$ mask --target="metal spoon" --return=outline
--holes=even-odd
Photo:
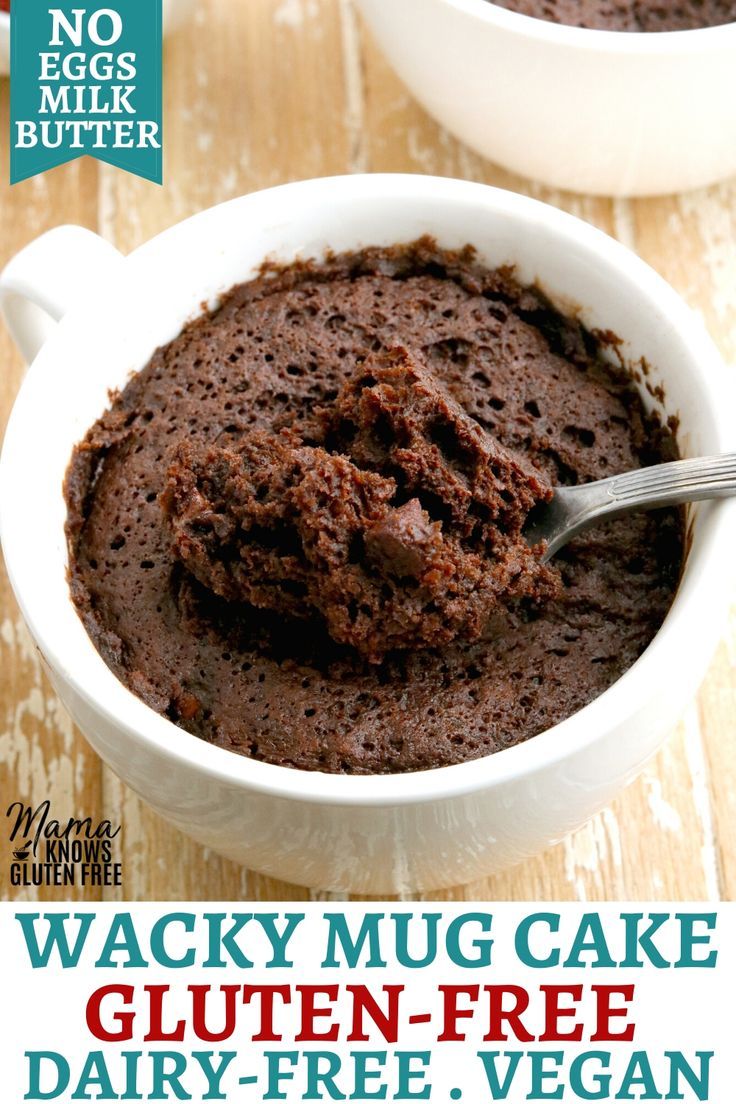
[[[546,562],[564,545],[585,528],[599,521],[636,510],[676,505],[691,501],[720,498],[736,495],[736,453],[719,456],[684,460],[653,466],[581,485],[557,487],[551,500],[534,508],[524,528],[524,537],[530,545],[547,542],[542,561]]]

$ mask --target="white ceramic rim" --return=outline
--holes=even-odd
[[[666,55],[693,52],[706,52],[711,49],[718,50],[729,44],[736,48],[736,22],[698,29],[657,32],[629,32],[591,29],[560,24],[505,9],[487,0],[437,0],[441,4],[487,23],[549,44],[616,54]]]
[[[217,747],[189,734],[147,706],[118,680],[84,633],[89,662],[95,665],[94,689],[81,684],[69,666],[64,647],[64,625],[44,626],[44,611],[17,587],[15,565],[24,562],[21,535],[6,532],[4,543],[8,573],[26,621],[53,669],[91,709],[106,716],[136,744],[149,745],[173,764],[180,763],[224,784],[304,802],[337,805],[386,806],[417,804],[482,791],[546,767],[577,752],[590,749],[607,731],[624,724],[651,698],[650,684],[661,685],[689,667],[688,652],[696,644],[715,643],[714,625],[724,602],[724,587],[733,574],[732,542],[736,539],[736,501],[711,504],[711,523],[702,537],[698,568],[689,572],[658,634],[637,662],[603,694],[564,721],[525,742],[481,758],[431,770],[391,775],[344,776],[268,764]],[[533,222],[543,220],[569,239],[590,250],[618,277],[635,285],[644,301],[669,318],[692,361],[697,384],[708,400],[720,451],[734,446],[729,385],[723,363],[708,334],[672,288],[642,260],[618,242],[580,219],[533,199],[477,183],[444,178],[398,174],[367,174],[298,182],[265,190],[288,211],[292,193],[314,194],[316,203],[333,188],[341,188],[356,201],[363,195],[410,195],[425,191],[438,201],[466,198],[499,212],[510,211]],[[253,193],[202,212],[164,232],[129,255],[143,261],[162,239],[178,235],[180,227],[193,220],[221,217],[230,205],[236,206],[264,193]],[[4,507],[7,458],[4,448],[0,464],[0,508]],[[85,308],[71,311],[59,325],[65,327],[84,315]],[[78,616],[67,592],[65,605],[78,626]],[[47,367],[35,362],[29,373]]]

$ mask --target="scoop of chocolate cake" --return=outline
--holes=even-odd
[[[454,534],[475,543],[482,550],[485,543],[494,548],[518,537],[533,505],[551,498],[551,488],[534,466],[504,447],[458,404],[427,368],[421,356],[398,346],[369,356],[342,388],[331,411],[327,411],[328,439],[362,468],[378,471],[395,479],[404,497],[417,496],[433,518],[442,521]]]
[[[326,436],[322,445],[306,444],[293,429],[276,434],[251,429],[230,447],[179,445],[174,452],[161,502],[172,536],[174,553],[201,583],[223,598],[304,618],[320,614],[334,640],[354,647],[370,661],[379,663],[390,650],[445,645],[457,638],[479,639],[498,603],[523,597],[542,600],[557,592],[557,572],[541,564],[520,534],[530,509],[552,493],[537,471],[499,444],[446,393],[417,356],[398,347],[366,358],[339,393],[333,407],[321,411]]]

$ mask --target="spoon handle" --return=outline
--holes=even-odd
[[[717,456],[676,461],[641,469],[602,481],[599,485],[608,484],[603,509],[606,514],[613,511],[656,506],[676,505],[684,502],[731,496],[736,492],[736,453]]]
[[[682,460],[648,467],[579,486],[559,488],[545,515],[530,531],[527,539],[532,543],[539,538],[548,540],[545,560],[575,535],[593,523],[635,510],[676,505],[688,502],[736,495],[736,452],[719,456]]]

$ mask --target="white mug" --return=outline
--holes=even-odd
[[[620,196],[649,195],[685,190],[717,181],[736,173],[736,21],[720,27],[661,33],[632,33],[571,27],[509,11],[485,0],[356,0],[368,24],[391,65],[425,109],[464,142],[497,164],[551,186],[587,193]]]
[[[720,358],[700,322],[669,286],[630,251],[587,224],[528,198],[472,183],[419,176],[367,175],[301,182],[234,199],[167,230],[126,258],[87,230],[66,226],[42,236],[12,260],[0,278],[0,305],[22,352],[32,363],[13,409],[0,461],[0,524],[6,564],[20,607],[61,698],[93,747],[121,778],[166,818],[207,846],[256,870],[307,886],[380,894],[443,887],[479,878],[540,851],[585,822],[641,770],[699,684],[720,633],[734,567],[736,500],[700,504],[690,511],[691,538],[681,584],[665,623],[639,660],[600,697],[557,726],[522,744],[471,762],[416,773],[353,777],[298,770],[244,758],[185,733],[135,697],[111,672],[93,646],[69,597],[62,483],[73,447],[108,405],[108,391],[119,387],[190,319],[232,285],[252,277],[266,257],[284,262],[372,244],[388,245],[431,233],[446,248],[473,243],[483,264],[514,264],[522,282],[536,281],[563,310],[577,310],[584,324],[618,333],[624,357],[651,365],[644,400],[651,409],[662,385],[665,412],[680,417],[679,442],[684,455],[719,453],[736,447],[732,402]]]

